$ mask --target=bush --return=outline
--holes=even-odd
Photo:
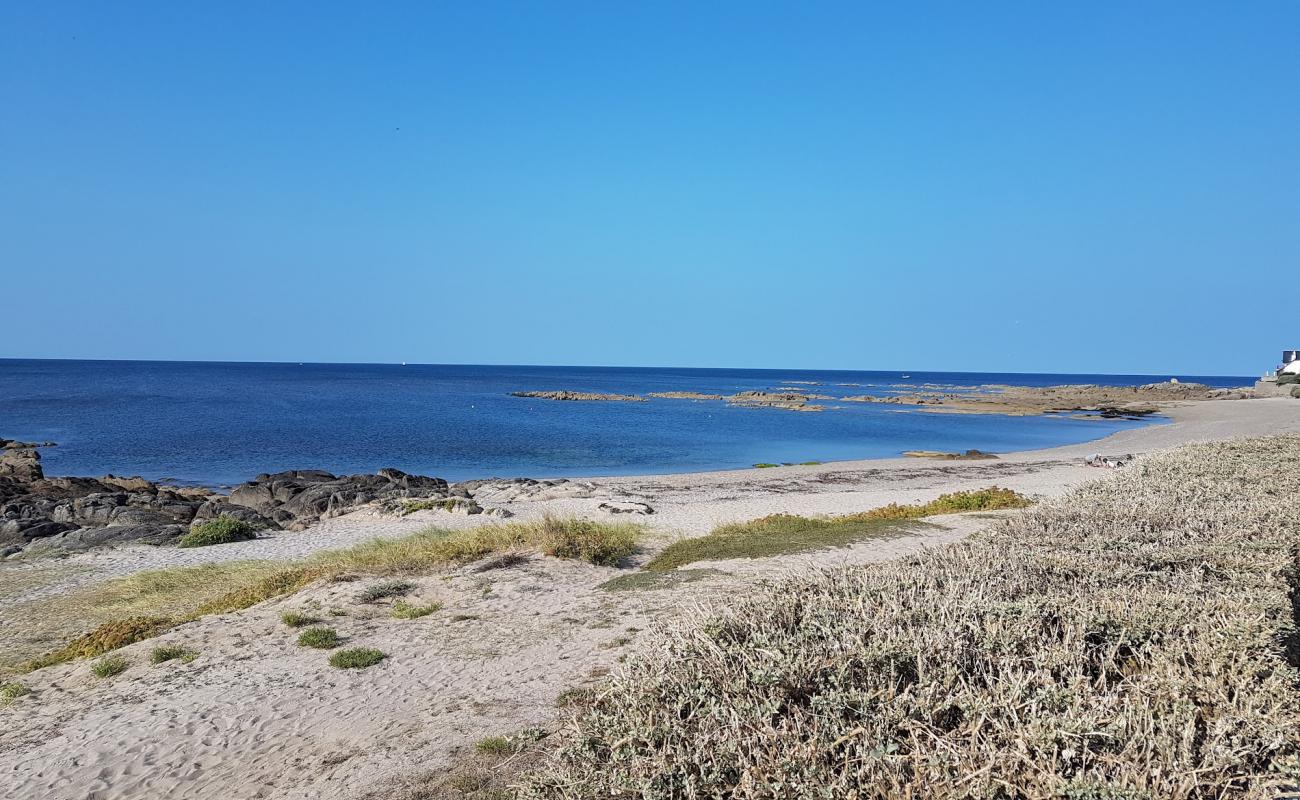
[[[192,662],[197,656],[197,652],[180,645],[167,645],[154,648],[151,654],[151,663],[158,664],[173,660],[180,660],[186,663]]]
[[[119,674],[125,671],[128,666],[128,661],[123,657],[119,655],[110,655],[102,658],[91,666],[91,672],[98,678],[108,678]]]
[[[360,669],[369,667],[379,663],[386,658],[386,654],[378,650],[370,648],[357,647],[338,651],[332,654],[329,659],[329,664],[334,667],[345,669]]]
[[[1300,647],[1295,628],[1296,554],[1300,539],[1300,436],[1192,447],[1139,460],[1130,468],[1000,524],[981,537],[894,562],[793,579],[747,597],[728,597],[718,611],[690,616],[649,641],[573,721],[550,767],[528,780],[520,796],[535,798],[670,797],[1047,798],[1261,798],[1285,796],[1300,778]]]
[[[227,516],[221,516],[192,526],[189,533],[178,539],[178,546],[184,548],[209,546],[256,539],[256,528],[248,522]]]
[[[310,647],[320,649],[329,649],[337,646],[340,640],[336,631],[328,627],[311,627],[301,632],[297,641],[299,646]]]
[[[1292,373],[1285,373],[1277,375],[1277,385],[1287,385],[1300,383],[1300,374]]]

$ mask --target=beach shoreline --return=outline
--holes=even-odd
[[[1171,422],[1123,431],[1086,444],[1001,454],[994,460],[950,461],[904,458],[680,474],[604,477],[479,489],[479,501],[523,521],[549,516],[635,521],[645,526],[644,553],[621,567],[598,566],[528,553],[507,565],[488,569],[476,564],[412,578],[411,603],[440,603],[443,609],[424,620],[393,621],[384,607],[356,603],[359,584],[328,582],[236,612],[206,616],[117,651],[132,666],[112,680],[95,678],[88,659],[50,666],[20,678],[33,694],[0,709],[0,768],[21,792],[53,798],[165,796],[204,798],[216,792],[279,798],[359,798],[388,778],[445,769],[472,755],[478,739],[555,725],[557,699],[574,687],[591,686],[636,648],[644,633],[790,575],[902,558],[954,543],[984,530],[999,514],[960,514],[935,517],[908,535],[770,558],[740,558],[692,563],[692,580],[666,590],[609,591],[607,581],[638,572],[653,555],[676,540],[705,534],[718,525],[776,514],[839,515],[997,485],[1036,499],[1058,497],[1087,482],[1123,472],[1085,466],[1087,456],[1149,453],[1189,443],[1300,432],[1300,402],[1286,398],[1176,404],[1166,410]],[[143,571],[255,560],[294,561],[379,538],[398,538],[431,526],[452,530],[501,523],[500,517],[422,510],[401,517],[360,511],[250,541],[192,549],[130,545],[0,566],[1,584],[18,587],[0,596],[0,626],[13,638],[56,596]],[[382,665],[357,673],[331,669],[321,652],[298,646],[279,618],[283,611],[338,609],[345,615],[328,619],[350,641],[376,647],[390,656]],[[194,648],[194,664],[148,666],[150,650],[160,644]]]

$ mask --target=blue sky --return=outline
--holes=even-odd
[[[1300,279],[1300,3],[761,3],[730,3],[83,3],[3,3],[0,13],[0,291],[9,314],[0,357],[50,357],[575,364],[1249,374],[1272,366],[1281,348],[1300,346],[1295,287]]]

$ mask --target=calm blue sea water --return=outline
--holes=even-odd
[[[645,403],[561,402],[510,397],[509,391],[563,389],[634,393],[681,390],[723,394],[788,385],[792,381],[819,381],[816,392],[835,395],[905,391],[894,384],[989,384],[1048,385],[1064,383],[1142,384],[1172,376],[1062,375],[912,372],[906,381],[896,372],[493,366],[219,363],[0,360],[0,438],[58,441],[43,456],[47,474],[99,475],[106,473],[216,485],[237,483],[262,472],[311,467],[342,473],[369,472],[386,466],[453,479],[494,476],[560,476],[651,473],[744,467],[756,463],[889,457],[909,449],[1010,451],[1085,441],[1144,423],[1057,418],[927,414],[865,403],[819,413],[726,407],[723,403],[656,399]],[[1175,376],[1221,386],[1249,385],[1254,378]]]

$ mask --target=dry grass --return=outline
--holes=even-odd
[[[807,517],[785,514],[777,514],[750,521],[720,526],[706,536],[681,540],[667,547],[646,565],[646,570],[653,572],[669,571],[699,561],[766,557],[843,546],[867,539],[900,537],[914,532],[922,525],[909,521],[938,514],[1025,507],[1029,505],[1028,499],[1011,490],[992,487],[985,489],[946,494],[929,503],[908,505],[893,504],[857,514],[831,517]]]
[[[1300,649],[1295,628],[1300,580],[1300,437],[1199,446],[1147,458],[1102,482],[1003,522],[986,536],[896,563],[854,568],[792,581],[674,625],[627,665],[572,724],[555,759],[525,784],[524,797],[558,798],[634,797],[1085,798],[1278,798],[1300,785]]]
[[[490,554],[532,549],[561,558],[577,559],[604,565],[616,564],[633,553],[642,528],[636,524],[547,517],[540,520],[491,525],[453,532],[431,528],[403,538],[375,540],[346,549],[323,552],[300,562],[243,561],[143,572],[88,589],[41,601],[41,612],[66,627],[80,620],[84,626],[100,625],[68,645],[22,664],[23,672],[78,658],[91,657],[154,635],[167,628],[212,613],[236,611],[273,598],[290,595],[315,582],[358,574],[388,577],[426,574],[478,560]]]

